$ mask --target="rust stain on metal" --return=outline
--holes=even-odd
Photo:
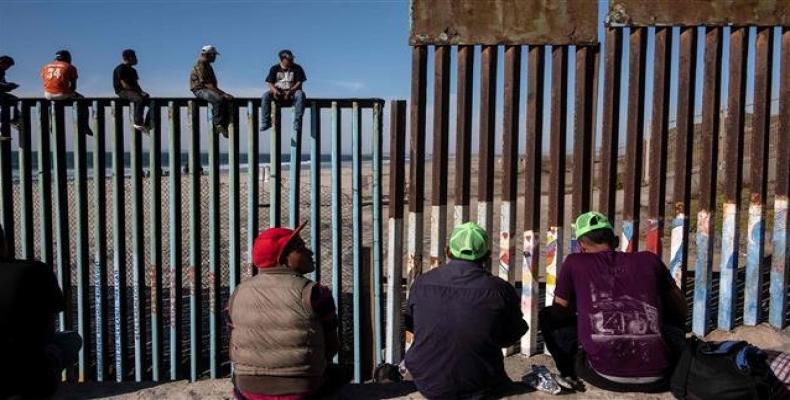
[[[735,25],[740,26],[753,25],[762,26],[785,25],[790,24],[790,1],[784,0],[726,0],[704,1],[672,0],[615,0],[610,3],[610,9],[606,18],[606,23],[610,25],[653,26],[651,25],[694,26],[700,25],[715,26]]]
[[[477,44],[492,45],[503,44],[516,45],[520,44],[541,45],[593,44],[597,42],[597,2],[586,0],[567,0],[561,1],[542,0],[411,0],[411,22],[410,45],[428,44],[443,45],[473,45]]]

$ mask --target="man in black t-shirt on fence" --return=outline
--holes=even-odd
[[[288,105],[292,104],[294,109],[294,123],[293,127],[295,132],[301,131],[302,119],[306,101],[306,97],[302,89],[303,84],[306,80],[306,76],[304,71],[300,65],[294,63],[294,56],[292,52],[287,50],[281,50],[278,54],[280,62],[271,67],[266,79],[269,90],[265,92],[262,98],[262,121],[261,132],[268,130],[271,126],[271,102],[275,101],[280,105]]]
[[[149,98],[149,94],[143,91],[139,85],[138,80],[139,78],[136,70],[133,66],[138,63],[135,51],[131,49],[125,49],[122,54],[122,63],[117,66],[113,73],[113,84],[116,94],[121,98],[131,102],[133,111],[133,128],[146,134],[150,128],[150,116],[147,112],[144,119],[143,117],[145,103]]]

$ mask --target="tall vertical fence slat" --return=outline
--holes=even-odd
[[[707,334],[710,326],[711,314],[709,305],[712,282],[712,258],[715,239],[715,228],[714,219],[716,203],[717,166],[720,106],[722,47],[722,27],[706,28],[705,58],[703,87],[702,124],[700,141],[699,208],[697,218],[695,278],[692,329],[695,334],[702,336]]]
[[[663,246],[665,219],[666,180],[667,170],[667,154],[669,130],[671,68],[673,45],[671,27],[657,27],[655,33],[655,54],[653,64],[654,69],[653,88],[653,105],[649,147],[648,178],[649,185],[647,221],[645,237],[645,249],[661,257],[663,253]]]
[[[182,220],[181,153],[181,121],[180,106],[176,103],[171,101],[168,105],[168,123],[169,145],[168,161],[169,165],[169,231],[170,257],[169,262],[170,268],[169,275],[170,279],[169,286],[169,344],[170,348],[169,361],[170,372],[169,376],[172,381],[182,378],[181,357],[183,328],[182,323],[183,304],[182,292],[183,277],[182,268]]]
[[[113,174],[113,257],[114,315],[115,359],[115,377],[118,382],[123,381],[127,372],[127,310],[125,302],[127,290],[126,266],[125,207],[125,183],[123,115],[121,104],[116,101],[111,102],[113,122],[113,145],[112,152]]]
[[[412,46],[410,121],[409,136],[410,134],[409,173],[408,223],[407,232],[407,291],[415,278],[422,272],[423,236],[423,216],[425,188],[425,178],[424,163],[419,161],[425,159],[426,115],[427,58],[427,48],[423,46]]]
[[[496,103],[497,71],[498,50],[497,46],[483,46],[481,56],[480,110],[479,123],[479,142],[478,195],[477,220],[479,225],[488,232],[492,232],[493,224],[494,168],[495,163]],[[489,270],[491,269],[491,260],[487,263]]]
[[[639,249],[639,237],[641,198],[643,138],[644,126],[645,83],[646,62],[647,28],[632,28],[630,36],[628,115],[626,134],[626,148],[623,184],[624,189],[623,220],[620,246],[622,251],[633,252]]]
[[[321,124],[320,120],[321,110],[317,104],[313,104],[310,109],[311,115],[311,150],[310,157],[311,163],[310,178],[311,184],[310,207],[310,216],[311,248],[314,252],[315,271],[310,275],[317,282],[321,282],[321,263],[322,259],[321,254],[321,200]]]
[[[379,365],[382,360],[383,337],[382,332],[382,298],[381,294],[382,286],[383,260],[382,198],[382,162],[383,132],[383,103],[377,102],[373,107],[372,166],[372,201],[373,205],[372,216],[373,225],[372,229],[373,243],[373,292],[374,306],[373,313],[374,327],[373,331],[374,337],[374,365]]]
[[[146,286],[145,277],[145,254],[143,200],[142,161],[142,132],[135,129],[130,129],[130,155],[132,201],[132,253],[133,283],[134,287],[133,298],[134,340],[135,381],[140,382],[145,378],[146,360],[146,339],[145,304],[145,290]]]
[[[269,198],[270,218],[270,227],[279,227],[281,224],[281,139],[282,132],[281,125],[281,111],[279,105],[274,101],[271,107],[273,128],[270,133],[270,152],[269,157],[270,169],[269,167],[270,174],[269,178],[270,182]]]
[[[550,166],[548,192],[548,228],[546,240],[546,287],[545,304],[548,306],[552,304],[554,299],[554,291],[561,261],[563,257],[563,245],[565,190],[565,164],[567,134],[566,130],[567,94],[567,82],[568,46],[557,46],[552,48],[552,62],[551,129],[549,150],[550,154]]]
[[[342,284],[342,218],[341,167],[341,141],[342,135],[340,110],[336,101],[331,103],[331,127],[332,131],[331,142],[331,181],[332,237],[332,290],[335,303],[337,308],[341,310]],[[339,361],[339,355],[335,355],[335,362]]]
[[[104,104],[94,100],[92,109],[93,117],[93,124],[92,131],[94,132],[92,153],[93,157],[93,176],[94,186],[92,207],[96,210],[94,222],[94,323],[94,339],[96,359],[96,369],[95,376],[97,381],[105,380],[107,364],[109,357],[109,339],[106,327],[109,316],[108,308],[107,259],[107,223],[105,210],[107,205],[106,198],[106,146],[105,109]]]
[[[361,111],[358,103],[354,102],[352,106],[352,189],[352,246],[353,304],[352,308],[353,318],[353,328],[352,333],[353,337],[354,371],[354,381],[358,383],[362,382],[362,357],[361,318],[362,312],[361,307],[362,303],[361,288],[362,250],[362,231],[361,184],[362,167],[361,158]]]
[[[607,27],[606,31],[605,44],[605,55],[602,129],[601,136],[600,173],[598,209],[609,217],[613,222],[616,208],[617,172],[620,123],[621,71],[622,49],[622,28]]]
[[[540,235],[540,216],[543,149],[543,132],[545,55],[545,49],[542,45],[529,47],[526,119],[526,130],[525,134],[526,146],[524,183],[525,187],[524,202],[524,224],[521,308],[525,320],[531,328],[521,339],[521,354],[530,355],[537,353],[538,338],[537,334],[538,318],[539,293]]]
[[[161,119],[160,112],[161,104],[152,100],[150,108],[150,116],[153,127],[150,131],[149,164],[149,171],[150,183],[148,196],[149,204],[149,256],[146,272],[150,279],[151,368],[151,380],[156,381],[161,381],[163,357],[162,287],[162,221],[161,180],[162,175],[161,168]]]
[[[209,185],[208,224],[209,246],[208,250],[209,268],[207,276],[209,288],[208,298],[209,334],[209,374],[212,379],[218,378],[219,363],[218,354],[220,346],[220,329],[219,302],[221,285],[220,280],[221,276],[219,247],[221,242],[220,233],[220,205],[219,136],[215,125],[208,129],[209,133],[208,153]]]
[[[670,259],[669,266],[670,272],[681,291],[685,293],[686,284],[685,279],[687,269],[691,182],[691,175],[685,172],[692,168],[692,159],[694,140],[694,123],[695,107],[694,97],[696,85],[695,73],[697,62],[697,28],[681,28],[679,56],[676,131],[674,145],[673,167],[673,188],[672,199],[674,207],[670,241]]]
[[[231,125],[229,130],[228,153],[229,182],[228,231],[228,287],[229,293],[233,293],[240,280],[240,235],[241,231],[240,220],[240,185],[239,166],[240,162],[239,155],[239,139],[240,134],[239,123],[239,109],[238,105],[234,103],[231,109]],[[254,232],[249,232],[248,235],[254,235]]]
[[[21,100],[18,105],[20,113],[19,118],[21,122],[21,127],[18,127],[19,145],[18,156],[19,170],[22,200],[21,215],[20,238],[22,246],[22,252],[21,256],[26,259],[30,259],[34,258],[34,234],[33,203],[34,205],[32,186],[32,138],[30,104]]]
[[[188,106],[190,126],[189,155],[189,172],[191,176],[190,207],[190,258],[188,275],[190,314],[190,381],[197,380],[201,363],[202,346],[201,311],[202,273],[201,232],[201,187],[202,168],[200,156],[200,119],[198,105],[193,101],[189,101]]]
[[[3,227],[5,236],[3,239],[7,247],[9,256],[13,257],[15,252],[15,241],[14,237],[16,233],[14,226],[14,217],[13,196],[14,190],[12,176],[12,166],[10,112],[11,108],[11,102],[2,102],[0,105],[0,221]]]
[[[247,148],[247,163],[248,167],[247,184],[248,197],[247,210],[247,241],[245,251],[247,255],[247,265],[254,273],[256,269],[253,264],[252,255],[252,249],[259,230],[259,213],[260,201],[259,197],[260,193],[259,172],[259,138],[258,128],[259,108],[255,102],[251,100],[247,102],[247,121],[248,125]]]
[[[50,102],[39,100],[37,103],[38,119],[37,123],[38,127],[38,137],[39,149],[38,153],[39,195],[40,210],[39,223],[39,238],[41,251],[40,256],[42,261],[48,265],[53,265],[54,260],[52,242],[53,237],[52,208],[52,171],[50,137],[51,139],[50,128],[51,121],[50,116]]]
[[[401,361],[403,352],[401,330],[403,299],[402,284],[403,228],[405,169],[406,101],[391,101],[390,106],[390,129],[389,186],[388,196],[389,208],[388,216],[387,283],[386,353],[385,358],[388,363],[397,364]]]
[[[292,130],[292,133],[289,148],[290,148],[289,167],[289,225],[296,228],[299,224],[300,212],[300,193],[301,187],[300,183],[301,177],[301,152],[302,134],[301,130]]]
[[[470,219],[471,169],[472,121],[474,46],[459,46],[457,54],[457,84],[456,95],[457,99],[456,116],[456,134],[455,173],[454,218],[456,226]]]
[[[70,230],[68,212],[68,182],[67,177],[65,117],[64,113],[65,104],[53,102],[53,123],[51,124],[55,145],[53,161],[55,170],[55,213],[54,217],[55,223],[57,256],[56,261],[59,285],[62,289],[65,301],[65,311],[60,314],[59,322],[61,330],[73,330],[72,305],[72,292],[70,254]]]
[[[77,125],[77,115],[86,104],[74,101],[72,108],[74,124],[73,135],[74,185],[76,189],[75,193],[76,219],[76,241],[75,245],[77,290],[77,331],[83,339],[84,343],[80,350],[78,358],[78,379],[81,383],[86,380],[88,372],[89,356],[89,349],[92,335],[88,335],[90,322],[89,284],[90,276],[88,230],[88,206],[86,144],[85,135],[80,132]]]
[[[447,197],[448,190],[447,185],[449,130],[450,71],[450,46],[436,46],[434,52],[435,57],[434,66],[433,142],[432,163],[431,205],[430,256],[429,268],[436,268],[444,263],[444,249],[447,233]]]
[[[718,329],[729,330],[733,328],[735,316],[735,301],[737,293],[738,250],[740,238],[739,219],[741,199],[743,151],[748,47],[748,27],[733,27],[730,36],[729,87],[725,137],[724,172],[727,177],[724,187],[720,267]]]
[[[507,46],[505,52],[503,117],[502,182],[502,200],[500,213],[501,217],[500,224],[498,266],[498,276],[512,284],[516,284],[515,251],[515,238],[517,205],[516,196],[517,192],[518,152],[519,108],[521,81],[521,46]]]
[[[770,276],[770,296],[769,321],[771,325],[777,328],[782,328],[786,325],[788,272],[788,265],[790,265],[790,253],[787,240],[788,226],[788,196],[790,189],[790,135],[786,134],[790,129],[790,72],[783,70],[790,67],[790,28],[784,26],[782,34],[781,67],[783,72],[780,77],[779,132],[786,132],[778,136],[778,141],[774,147],[776,152],[776,172],[773,233],[773,252]]]
[[[575,218],[579,214],[590,209],[592,177],[591,170],[591,159],[594,117],[594,99],[597,94],[594,90],[595,54],[597,49],[593,47],[577,47],[575,71],[576,75],[575,100],[573,167],[573,185],[574,189],[571,194],[571,218]],[[575,235],[575,224],[571,221],[570,228],[570,252],[575,253],[580,251]]]
[[[760,27],[757,32],[755,56],[754,108],[750,155],[750,195],[748,215],[747,248],[744,305],[744,325],[753,326],[761,322],[761,296],[763,280],[762,270],[764,253],[765,231],[764,211],[766,203],[767,190],[769,137],[770,133],[772,71],[773,57],[773,27]]]

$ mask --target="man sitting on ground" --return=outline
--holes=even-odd
[[[279,63],[271,67],[266,78],[269,90],[265,92],[262,98],[262,123],[261,132],[268,130],[271,126],[271,102],[276,101],[279,105],[293,104],[294,112],[294,121],[293,126],[294,132],[300,132],[305,106],[306,96],[302,89],[303,84],[307,79],[304,71],[300,65],[293,62],[294,56],[292,52],[286,49],[279,52]]]
[[[582,252],[568,255],[560,269],[553,305],[542,310],[538,318],[547,347],[555,361],[563,382],[578,385],[577,378],[605,390],[624,392],[656,392],[668,390],[671,372],[683,346],[686,306],[684,297],[659,257],[649,252],[627,253],[616,251],[617,239],[608,218],[599,212],[587,212],[576,219],[575,232]]]
[[[82,345],[82,340],[76,332],[56,332],[55,323],[57,315],[64,310],[65,303],[63,295],[52,269],[40,261],[17,260],[10,256],[1,227],[0,228],[0,328],[0,399],[14,398],[25,399],[35,399],[46,398],[54,393],[60,380],[63,369],[76,363],[78,353]]]
[[[78,70],[72,63],[72,56],[68,50],[59,50],[55,56],[55,60],[42,68],[40,75],[43,83],[44,91],[44,97],[48,100],[75,100],[84,98],[77,90]],[[88,135],[92,135],[88,120],[88,107],[81,107],[78,116],[78,125],[81,131]],[[61,107],[64,105],[60,104],[57,106]]]
[[[230,115],[230,107],[233,96],[225,92],[218,87],[217,79],[212,66],[219,54],[216,48],[211,45],[202,46],[200,55],[190,74],[190,89],[197,98],[207,101],[212,105],[212,122],[215,128],[222,135],[227,138]]]
[[[229,350],[234,369],[233,380],[236,399],[271,399],[298,400],[327,395],[348,381],[330,361],[339,350],[337,330],[339,324],[332,292],[327,288],[302,276],[315,270],[313,255],[299,235],[305,224],[295,229],[275,228],[267,229],[256,238],[252,251],[253,262],[259,270],[259,274],[242,282],[231,296],[228,305],[231,333]]]
[[[481,227],[471,221],[454,228],[450,237],[447,255],[450,260],[446,265],[427,272],[416,279],[410,291],[405,317],[406,330],[414,334],[414,342],[405,357],[405,365],[420,392],[428,398],[476,398],[485,397],[500,388],[508,387],[511,382],[505,371],[502,349],[515,343],[529,330],[520,308],[520,298],[513,286],[501,279],[490,274],[486,267],[490,252],[488,235]]]
[[[113,73],[113,84],[115,92],[120,98],[130,101],[133,109],[133,128],[146,134],[150,126],[150,116],[147,112],[143,119],[144,110],[146,106],[145,102],[149,100],[149,94],[143,91],[138,82],[139,79],[137,71],[134,67],[138,62],[135,51],[131,49],[127,49],[122,52],[122,63],[117,66]]]

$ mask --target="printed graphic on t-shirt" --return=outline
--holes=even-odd
[[[289,70],[287,71],[278,71],[276,75],[276,81],[275,86],[280,89],[285,90],[289,90],[294,82],[294,70]]]
[[[591,339],[596,342],[611,342],[621,340],[640,340],[660,338],[660,331],[658,319],[658,309],[648,303],[627,295],[622,295],[614,299],[610,292],[598,290],[593,283],[590,283],[590,290],[592,297],[592,307],[589,315],[591,327]]]

